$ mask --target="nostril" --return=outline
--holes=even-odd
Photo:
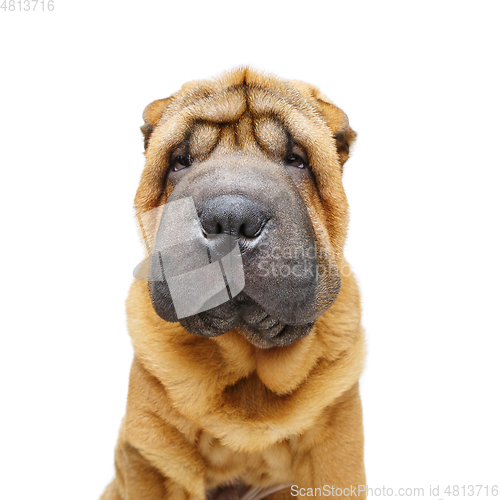
[[[242,236],[246,238],[251,239],[258,237],[261,233],[268,220],[261,221],[253,221],[256,223],[245,223],[240,226],[239,233]]]

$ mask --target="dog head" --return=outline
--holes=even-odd
[[[347,203],[342,185],[342,169],[356,134],[349,126],[346,115],[314,87],[302,82],[282,80],[241,67],[213,81],[191,82],[171,97],[153,102],[145,110],[143,127],[146,163],[135,200],[136,211],[150,255],[147,267],[150,297],[156,313],[166,321],[179,322],[189,333],[209,337],[223,334],[234,328],[254,345],[263,348],[288,345],[308,334],[314,323],[335,301],[342,285],[339,271],[348,220]],[[194,295],[202,302],[191,307]]]

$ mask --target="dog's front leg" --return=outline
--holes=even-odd
[[[123,421],[115,453],[116,477],[104,492],[100,500],[205,500],[205,463],[196,449],[177,428],[169,423],[170,404],[161,384],[147,372],[139,361],[135,359],[131,369],[126,416]]]
[[[363,455],[363,446],[362,411],[357,382],[353,387],[342,396],[332,407],[328,408],[318,420],[315,426],[297,438],[291,440],[290,444],[294,455],[294,476],[296,483],[288,492],[288,498],[295,498],[315,496],[330,496],[347,499],[358,498],[362,499],[367,498],[364,489],[366,482]],[[283,497],[284,492],[276,493],[276,500]]]
[[[172,465],[172,460],[175,460],[175,452],[169,451],[163,455],[161,446],[149,449],[143,445],[143,449],[139,450],[130,444],[119,439],[115,452],[115,458],[116,478],[108,485],[100,500],[204,500],[205,495],[202,473],[193,478],[192,469],[182,467],[182,459],[176,464]]]
[[[168,480],[157,470],[140,454],[138,450],[127,444],[118,443],[115,452],[115,456],[116,478],[110,483],[101,497],[101,500],[165,500],[168,498],[183,500],[188,496],[183,494],[179,487],[176,495],[167,496]]]

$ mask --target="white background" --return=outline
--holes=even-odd
[[[211,77],[241,63],[288,78],[298,78],[317,85],[346,112],[359,138],[343,177],[352,212],[347,254],[361,286],[369,356],[361,383],[364,408],[367,477],[370,486],[408,486],[492,484],[500,483],[499,324],[499,166],[499,46],[497,2],[363,2],[277,1],[223,2],[55,1],[54,12],[0,12],[1,71],[0,90],[2,264],[0,494],[1,499],[96,500],[113,474],[113,450],[125,404],[132,351],[125,325],[124,303],[134,267],[143,258],[131,208],[142,167],[141,111],[150,101],[170,95],[188,80]]]

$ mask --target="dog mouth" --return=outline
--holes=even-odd
[[[255,301],[243,292],[220,306],[180,320],[181,325],[192,334],[208,337],[220,336],[229,331],[234,329],[242,336],[255,346],[263,349],[286,346],[307,335],[310,331],[314,323],[299,325],[286,325],[273,317]]]

